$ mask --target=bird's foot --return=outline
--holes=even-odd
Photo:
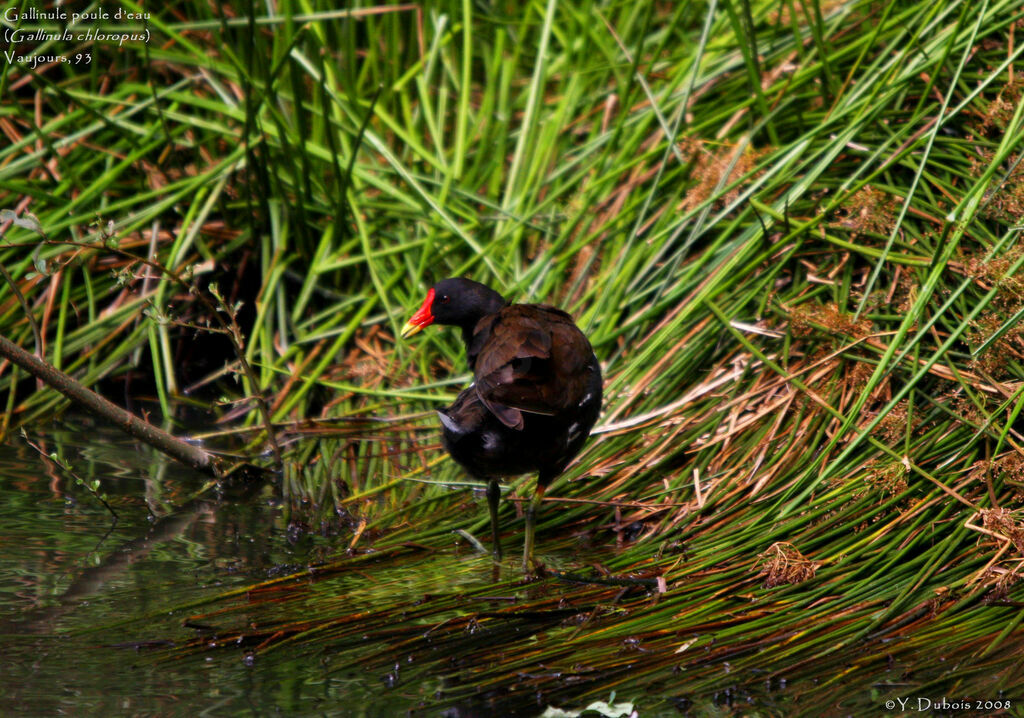
[[[524,574],[529,578],[543,578],[549,575],[549,572],[544,563],[535,557],[532,556],[527,559],[524,558],[523,567]]]

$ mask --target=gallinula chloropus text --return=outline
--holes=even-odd
[[[452,405],[438,411],[446,451],[474,477],[488,481],[487,493],[495,555],[502,555],[497,523],[500,478],[533,472],[538,474],[535,494],[526,511],[524,570],[529,572],[533,558],[535,516],[547,486],[560,474],[584,444],[600,412],[602,397],[601,369],[589,342],[567,313],[551,306],[535,304],[509,304],[496,290],[465,278],[448,278],[431,287],[421,307],[402,328],[401,336],[409,337],[431,324],[460,327],[475,381],[460,393]]]

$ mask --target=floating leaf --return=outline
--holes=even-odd
[[[541,716],[541,718],[580,718],[595,714],[604,718],[627,718],[637,715],[633,703],[624,703],[610,704],[604,701],[594,701],[581,710],[570,710],[549,706]]]
[[[42,225],[36,216],[31,213],[26,211],[20,217],[13,211],[8,209],[4,209],[0,211],[0,221],[9,221],[18,226],[40,234],[44,234]]]

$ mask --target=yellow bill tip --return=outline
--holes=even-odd
[[[422,331],[423,327],[410,321],[402,327],[400,334],[401,338],[406,339]]]

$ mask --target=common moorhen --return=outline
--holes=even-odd
[[[401,337],[410,337],[432,323],[460,327],[466,347],[468,363],[474,374],[474,382],[460,393],[452,405],[437,412],[442,424],[444,445],[449,454],[474,477],[488,481],[487,493],[495,555],[502,556],[497,521],[500,478],[536,471],[538,476],[535,494],[527,509],[523,569],[529,572],[533,558],[535,516],[547,486],[560,474],[584,444],[600,412],[602,397],[601,368],[589,342],[567,313],[551,306],[535,304],[509,304],[499,293],[480,283],[464,278],[448,278],[428,290],[424,303],[403,327]]]

